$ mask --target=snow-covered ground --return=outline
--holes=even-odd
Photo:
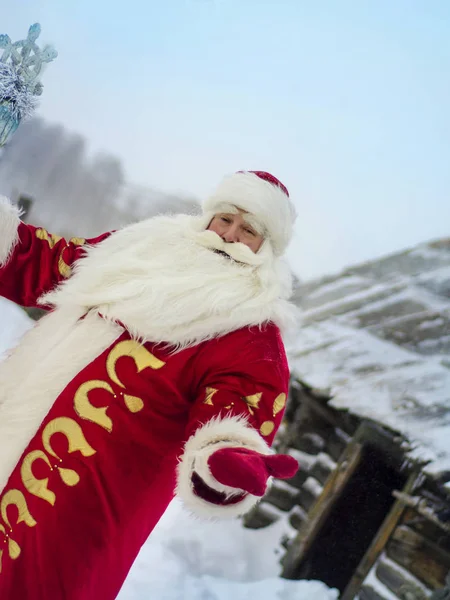
[[[274,550],[285,531],[286,526],[281,520],[267,528],[256,530],[245,529],[239,521],[219,522],[209,522],[194,518],[185,512],[178,501],[174,501],[141,551],[117,600],[207,600],[251,600],[256,597],[260,600],[332,600],[338,597],[337,591],[330,590],[321,582],[284,580],[278,577],[280,567]]]
[[[250,600],[254,598],[261,600],[334,600],[338,598],[337,591],[328,589],[323,583],[312,581],[288,581],[277,577],[280,571],[279,558],[275,551],[283,535],[288,532],[289,524],[282,520],[267,528],[259,530],[245,529],[239,521],[209,522],[194,518],[186,512],[178,501],[173,501],[149,539],[143,547],[117,600]],[[18,307],[0,298],[0,359],[32,324],[26,314]]]

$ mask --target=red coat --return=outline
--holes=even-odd
[[[139,343],[131,338],[125,327],[120,328],[118,336],[104,351],[77,373],[58,396],[26,447],[0,494],[0,598],[11,600],[110,600],[116,596],[138,552],[173,497],[176,488],[188,507],[208,514],[207,507],[211,505],[211,514],[240,514],[236,503],[199,497],[192,483],[192,476],[205,448],[218,445],[248,446],[267,453],[282,417],[288,386],[288,371],[285,353],[277,326],[270,324],[261,330],[245,328],[172,354],[159,345]],[[19,228],[20,239],[6,265],[0,269],[0,294],[20,304],[35,305],[39,296],[70,274],[71,264],[83,254],[82,240],[58,240],[30,226],[21,224]],[[245,497],[238,503],[248,509],[257,499]],[[102,241],[103,236],[89,243]]]

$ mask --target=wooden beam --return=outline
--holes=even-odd
[[[446,576],[450,569],[450,554],[442,548],[411,529],[405,525],[401,525],[395,531],[386,548],[387,556],[405,568],[426,585],[432,589],[438,589],[445,586]]]
[[[403,503],[397,500],[392,507],[362,559],[349,583],[340,599],[343,600],[352,600],[372,567],[384,549],[387,542],[391,536],[399,521],[405,508]],[[404,493],[409,494],[413,491],[416,482],[419,475],[418,471],[414,471],[408,479],[403,491]]]
[[[409,572],[395,568],[385,560],[381,559],[377,562],[376,575],[377,579],[399,598],[412,598],[415,600],[428,600],[430,594],[430,590],[415,580]]]
[[[290,550],[283,559],[283,570],[282,577],[290,579],[296,579],[300,564],[323,526],[333,507],[336,502],[341,495],[346,485],[358,466],[360,462],[362,454],[362,446],[356,442],[351,442],[345,451],[335,470],[330,476],[325,485],[322,493],[317,501],[312,507],[308,515],[308,520],[300,529],[298,534],[291,544]]]

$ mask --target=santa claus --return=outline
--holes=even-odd
[[[110,600],[115,598],[138,552],[176,492],[190,511],[208,517],[236,517],[250,510],[266,490],[271,477],[291,478],[299,466],[292,457],[275,455],[269,450],[283,414],[288,386],[288,367],[280,331],[291,323],[292,308],[288,301],[292,281],[282,256],[291,237],[295,213],[286,188],[273,176],[264,172],[239,172],[227,178],[204,204],[202,216],[177,215],[152,218],[95,239],[74,238],[68,241],[20,221],[18,211],[5,199],[0,199],[0,294],[23,306],[43,306],[49,310],[0,367],[0,597],[9,600]]]

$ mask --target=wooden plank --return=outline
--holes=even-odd
[[[450,552],[450,534],[447,534],[443,531],[441,526],[436,524],[435,522],[425,518],[417,513],[414,509],[407,507],[403,518],[401,522],[421,534],[428,539],[437,543],[443,548],[449,552]]]
[[[450,568],[450,554],[436,544],[428,540],[417,532],[404,525],[400,525],[395,531],[391,539],[387,545],[386,550],[388,557],[395,561],[406,569],[426,585],[432,589],[444,587],[447,574]]]
[[[282,577],[289,578],[295,578],[301,560],[305,557],[307,552],[324,524],[333,506],[342,493],[348,481],[355,471],[360,462],[362,454],[362,446],[356,442],[351,442],[345,451],[341,460],[338,464],[336,469],[330,476],[325,485],[322,493],[318,500],[311,508],[308,521],[302,526],[297,536],[292,542],[290,549],[282,561],[283,565],[283,570]]]
[[[358,594],[359,600],[387,600],[385,596],[380,595],[373,587],[369,585],[364,585],[361,589]]]
[[[424,589],[410,574],[395,568],[386,562],[387,561],[380,560],[377,565],[376,570],[376,575],[379,581],[400,598],[407,597],[414,598],[414,600],[427,600],[429,596]]]
[[[343,600],[352,600],[372,567],[380,555],[392,533],[397,525],[405,507],[401,502],[397,500],[392,507],[369,547],[340,599]],[[406,493],[410,493],[413,489],[418,476],[418,472],[413,472],[410,476],[403,490]]]
[[[331,426],[343,429],[345,428],[345,421],[344,417],[345,413],[341,413],[330,407],[322,400],[306,389],[304,389],[299,392],[298,398],[300,402],[306,404],[317,415],[319,415],[327,421]]]

